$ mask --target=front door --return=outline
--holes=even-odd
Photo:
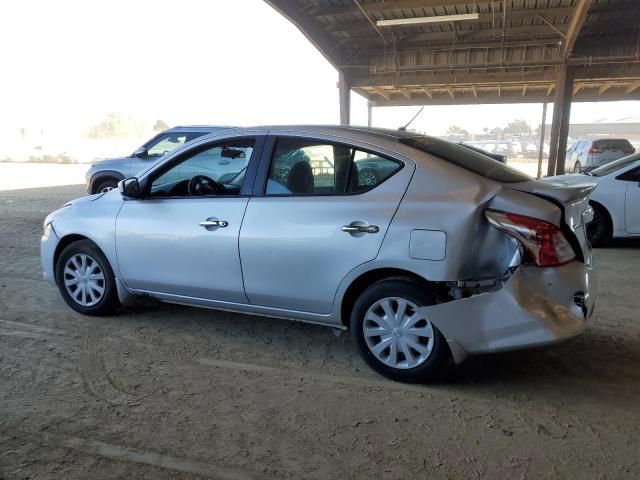
[[[331,311],[339,284],[352,269],[376,257],[387,229],[405,191],[415,166],[356,148],[328,141],[293,137],[279,137],[276,142],[263,190],[249,201],[240,236],[240,251],[247,297],[252,304],[285,309],[325,314]]]
[[[248,200],[242,193],[242,181],[225,184],[217,183],[213,177],[220,178],[218,159],[229,158],[247,165],[252,155],[255,139],[237,140],[219,141],[211,145],[200,146],[182,154],[180,159],[167,168],[151,175],[146,199],[126,199],[117,218],[116,233],[116,245],[119,267],[122,279],[128,287],[140,290],[223,301],[242,303],[246,302],[243,286],[238,247],[238,236]]]
[[[627,185],[625,199],[625,222],[627,232],[633,234],[640,234],[640,166],[628,174],[632,180],[626,181]]]

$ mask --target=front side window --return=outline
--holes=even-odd
[[[149,146],[147,150],[149,157],[159,157],[171,152],[186,143],[187,139],[187,134],[171,134],[159,138],[157,142]]]
[[[325,143],[317,140],[297,139],[278,139],[271,163],[266,188],[266,195],[336,195],[362,192],[375,187],[387,179],[402,167],[401,162],[363,151],[345,145]]]
[[[244,139],[218,143],[214,146],[199,147],[196,152],[186,157],[178,163],[163,171],[151,182],[151,196],[198,196],[221,195],[236,195],[240,193],[244,177],[243,173],[249,161],[254,149],[255,139]]]

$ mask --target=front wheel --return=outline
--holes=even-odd
[[[105,193],[114,189],[117,188],[117,181],[112,179],[111,179],[103,181],[99,184],[95,191],[95,193]]]
[[[106,258],[94,243],[88,240],[80,240],[69,245],[63,250],[58,259],[56,266],[56,282],[63,298],[70,307],[80,313],[87,315],[106,315],[114,312],[118,305],[117,291],[113,272]]]
[[[355,303],[351,315],[350,325],[352,338],[365,362],[377,372],[393,380],[408,382],[418,382],[425,381],[433,377],[443,365],[449,353],[444,337],[430,320],[419,312],[420,307],[436,304],[433,296],[409,280],[401,279],[389,279],[374,283],[362,293]]]

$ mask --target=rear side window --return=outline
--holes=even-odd
[[[631,150],[632,147],[629,141],[625,139],[603,139],[601,140],[595,140],[593,143],[593,148],[601,150]]]
[[[398,161],[340,144],[335,144],[314,140],[291,138],[279,138],[271,162],[266,188],[266,195],[339,195],[364,192],[382,183],[401,168],[402,164]]]
[[[449,142],[432,137],[422,136],[399,138],[400,142],[440,158],[481,176],[488,179],[503,183],[516,183],[529,181],[533,179],[525,174],[519,171],[465,147]]]

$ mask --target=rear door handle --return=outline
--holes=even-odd
[[[358,225],[353,223],[351,224],[342,226],[341,230],[350,234],[355,233],[370,233],[374,234],[379,232],[379,227],[376,225],[370,225],[366,224],[362,225]]]
[[[228,226],[228,222],[223,220],[219,220],[211,218],[208,219],[199,223],[199,225],[205,228],[219,227],[223,228]]]

